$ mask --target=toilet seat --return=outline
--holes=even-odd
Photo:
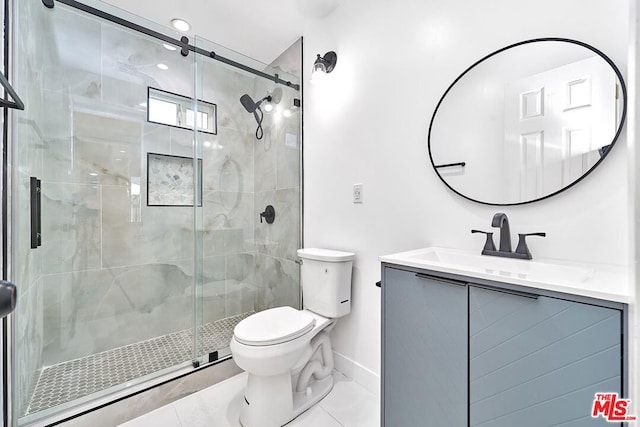
[[[312,315],[305,311],[296,310],[291,307],[286,306],[269,309],[252,315],[239,322],[234,329],[234,337],[239,343],[251,346],[268,346],[282,343],[290,341],[302,336],[312,330],[316,323],[316,319]]]

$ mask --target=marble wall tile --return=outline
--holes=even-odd
[[[186,274],[177,264],[163,263],[50,275],[46,276],[44,313],[46,321],[44,328],[46,343],[44,361],[45,365],[54,364],[189,328],[193,321],[193,276]]]
[[[255,193],[276,190],[277,178],[277,143],[271,127],[267,127],[263,140],[255,140],[254,145],[255,169],[254,173]]]
[[[298,122],[299,118],[295,113],[292,117],[284,119],[285,122],[278,132],[277,147],[276,182],[276,189],[300,188],[301,159],[301,146],[299,126]]]
[[[253,229],[255,220],[253,202],[255,197],[250,193],[231,193],[211,191],[205,191],[202,215],[204,256],[219,255],[233,253],[251,252],[255,250]]]
[[[256,302],[259,298],[257,287],[251,284],[244,283],[233,280],[226,280],[225,297],[225,316],[228,317],[240,314],[259,310]]]
[[[202,306],[202,314],[201,323],[214,322],[225,317],[225,301],[226,297],[225,293],[226,289],[225,281],[226,273],[225,256],[217,256],[215,257],[204,257],[202,260],[202,286],[201,291],[198,295],[199,302]]]
[[[76,112],[73,116],[74,144],[74,168],[75,182],[82,183],[99,183],[105,185],[117,185],[130,186],[132,176],[140,176],[142,128],[143,122],[132,117],[127,118],[123,117],[116,118],[109,116]]]
[[[300,288],[299,275],[300,270],[299,265],[292,261],[276,258],[267,255],[259,254],[256,257],[256,270],[258,279],[255,288],[255,307],[256,311],[287,305],[295,308],[299,307]]]
[[[240,283],[251,284],[255,285],[257,280],[256,273],[255,253],[239,253],[237,254],[230,254],[225,256],[226,270],[226,278],[230,280],[234,280]]]
[[[252,134],[243,133],[227,128],[220,128],[217,136],[201,135],[203,141],[203,151],[205,167],[204,182],[204,190],[221,191],[233,193],[244,192],[254,192],[254,165],[253,146],[255,138]]]
[[[26,126],[33,128],[41,135],[43,153],[47,157],[43,165],[43,172],[41,180],[51,182],[74,182],[73,165],[73,145],[71,113],[71,99],[69,95],[61,92],[43,91],[42,95],[44,104],[48,106],[48,112],[38,122],[32,117],[18,119],[19,127]]]
[[[17,389],[17,410],[19,415],[23,415],[26,411],[30,397],[37,381],[42,365],[43,331],[43,317],[42,308],[43,304],[42,287],[40,281],[26,292],[21,294],[16,313],[17,324],[16,335],[21,338],[17,341],[16,379]]]
[[[159,207],[142,204],[140,220],[132,219],[132,209],[134,200],[127,187],[113,186],[102,186],[102,238],[103,268],[130,265],[153,263],[160,261],[179,260],[185,258],[192,258],[194,253],[193,232],[193,208],[185,207]]]
[[[256,205],[254,214],[259,216],[260,208],[270,204],[274,207],[276,214],[275,221],[271,224],[256,222],[255,227],[255,236],[257,251],[260,253],[291,260],[297,260],[296,250],[300,248],[300,210],[299,189],[290,189],[259,193],[255,193]]]
[[[101,230],[100,187],[95,185],[57,183],[42,182],[42,246],[36,251],[43,252],[43,273],[65,272],[79,270],[95,269],[101,267]]]
[[[202,73],[199,80],[199,91],[198,98],[218,105],[218,129],[225,128],[236,130],[248,134],[254,134],[257,126],[253,114],[248,113],[239,101],[242,94],[249,94],[256,101],[264,97],[267,93],[254,94],[255,77],[215,61],[202,61],[200,69]]]
[[[171,143],[170,154],[180,156],[189,157],[193,157],[194,153],[194,134],[192,130],[169,127],[170,131],[171,139]]]
[[[102,28],[102,44],[101,49],[103,65],[102,72],[103,74],[116,80],[133,83],[143,86],[149,86],[190,97],[193,97],[194,55],[184,57],[177,51],[169,51],[163,47],[163,42],[128,29],[104,22]],[[157,67],[158,62],[168,66],[167,70],[162,70]]]
[[[171,128],[167,126],[153,123],[149,123],[145,121],[143,128],[143,154],[142,159],[145,166],[143,170],[146,171],[146,163],[147,153],[171,154]]]

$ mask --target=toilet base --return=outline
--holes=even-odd
[[[294,412],[293,419],[312,407],[328,394],[332,390],[334,383],[333,376],[331,375],[321,380],[313,381],[309,384],[308,391],[310,388],[311,392],[294,392],[293,396]]]
[[[333,386],[333,378],[330,374],[327,378],[316,381],[311,381],[306,392],[293,392],[290,372],[282,375],[270,376],[258,376],[249,374],[240,409],[240,422],[243,427],[280,427],[286,424],[313,406],[330,392]]]

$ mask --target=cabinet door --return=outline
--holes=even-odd
[[[392,268],[386,268],[383,289],[383,394],[384,425],[388,427],[420,426],[433,427],[463,427],[467,425],[467,287],[465,283],[439,280]]]
[[[594,419],[590,416],[595,392],[621,392],[621,312],[617,310],[546,297],[531,298],[470,286],[469,290],[470,426],[495,427],[535,427],[558,426],[569,427],[612,426],[602,418]]]

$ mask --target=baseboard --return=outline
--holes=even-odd
[[[379,396],[380,394],[380,376],[374,372],[351,359],[333,350],[335,369],[353,380],[367,390]]]

